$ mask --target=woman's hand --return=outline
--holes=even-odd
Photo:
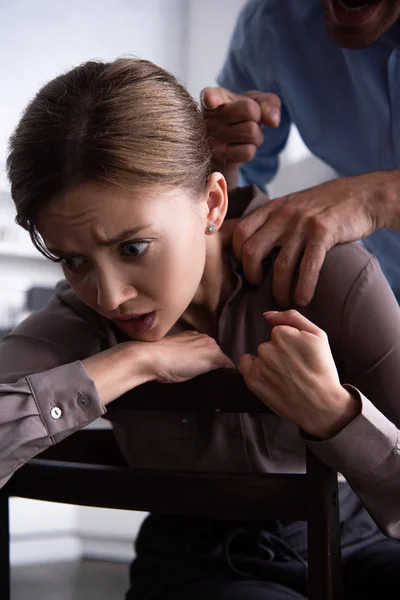
[[[327,439],[335,435],[360,413],[360,402],[341,386],[326,334],[294,309],[286,312],[273,312],[265,313],[265,318],[274,326],[270,342],[259,345],[257,358],[247,354],[241,357],[239,369],[251,391],[279,416],[297,425],[306,432],[321,439]]]
[[[234,364],[222,351],[214,339],[205,334],[201,334],[195,331],[189,331],[165,337],[162,340],[148,344],[149,358],[151,366],[152,378],[161,383],[179,383],[213,370],[221,368],[235,368]]]
[[[222,351],[214,339],[206,335],[193,331],[189,331],[169,336],[155,342],[130,341],[119,344],[82,361],[87,373],[95,383],[101,402],[106,405],[130,390],[149,381],[156,381],[164,383],[173,383],[182,382],[207,372],[221,368],[235,368],[234,364]]]

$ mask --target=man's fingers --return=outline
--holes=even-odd
[[[225,158],[226,162],[230,165],[236,165],[240,166],[240,164],[251,161],[254,157],[257,151],[257,147],[253,144],[231,144],[229,145],[225,154]],[[218,152],[215,153],[215,161],[219,160],[218,159]]]
[[[281,101],[277,95],[270,93],[265,93],[253,90],[244,93],[243,95],[251,98],[259,104],[261,112],[261,123],[262,123],[274,128],[279,126],[281,118]]]
[[[284,223],[278,220],[272,218],[270,207],[274,203],[270,203],[240,221],[233,235],[233,246],[234,252],[238,259],[242,262],[245,275],[249,282],[253,284],[260,283],[262,271],[261,263],[263,259],[269,255],[275,246],[279,246],[284,227]]]
[[[295,302],[300,306],[306,306],[313,298],[318,281],[319,275],[324,262],[327,250],[322,244],[307,244],[300,266],[299,273],[299,279],[296,287],[295,296]]]
[[[207,109],[203,111],[206,122],[209,126],[217,128],[226,125],[231,125],[248,121],[253,121],[259,124],[261,123],[261,107],[255,100],[238,95],[236,100],[231,100],[229,103],[221,104],[214,110]]]
[[[301,331],[313,334],[320,337],[325,335],[323,331],[297,311],[292,309],[292,310],[279,312],[275,311],[268,311],[263,314],[266,320],[274,326],[289,326]]]
[[[274,263],[273,272],[273,296],[278,305],[284,307],[289,306],[291,299],[292,282],[300,254],[303,248],[303,241],[301,233],[296,233],[283,244]]]
[[[228,126],[221,130],[221,134],[220,137],[230,144],[239,143],[237,144],[246,143],[253,144],[258,147],[262,144],[264,137],[259,124],[253,120],[247,120],[247,121]]]
[[[257,148],[262,144],[264,137],[258,124],[253,121],[247,121],[247,122],[229,126],[224,126],[215,133],[210,135],[209,146],[213,153],[213,159],[215,164],[235,164],[240,165],[253,159],[257,151]]]
[[[200,97],[202,106],[206,110],[214,110],[224,105],[224,114],[219,116],[226,122],[238,122],[246,120],[254,120],[272,127],[279,127],[281,116],[281,101],[277,95],[270,93],[266,93],[255,90],[248,91],[241,95],[236,94],[225,88],[219,87],[207,87],[202,90]]]
[[[206,87],[200,92],[200,97],[201,105],[206,109],[213,110],[224,104],[232,102],[240,97],[229,90],[225,88],[219,87]]]
[[[266,224],[271,213],[270,206],[273,203],[268,203],[268,204],[259,208],[247,216],[240,220],[234,232],[233,239],[233,248],[236,258],[241,261],[242,259],[242,250],[245,243],[261,228]]]
[[[246,279],[255,286],[260,283],[262,279],[262,262],[264,258],[268,256],[276,245],[280,234],[271,235],[267,235],[267,230],[270,234],[266,227],[260,229],[253,234],[250,240],[243,245],[241,253],[243,269]]]

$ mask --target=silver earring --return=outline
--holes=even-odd
[[[210,224],[207,228],[207,232],[211,234],[214,233],[215,233],[216,229],[217,229],[215,224]]]

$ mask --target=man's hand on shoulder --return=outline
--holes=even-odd
[[[366,175],[338,179],[270,201],[240,221],[233,232],[233,246],[236,257],[242,261],[245,274],[248,280],[254,284],[258,283],[261,276],[261,262],[276,246],[281,248],[274,265],[273,292],[276,302],[283,307],[289,306],[291,300],[292,281],[298,265],[300,263],[294,301],[301,306],[305,306],[312,300],[326,253],[334,245],[361,239],[372,233],[384,220],[378,213],[382,213],[382,177],[388,176],[384,173],[372,173]]]

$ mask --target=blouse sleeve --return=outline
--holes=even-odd
[[[90,324],[54,299],[47,308],[27,319],[0,344],[0,487],[4,485],[16,470],[32,457],[103,415],[106,411],[100,400],[94,383],[88,375],[81,361],[83,354],[88,355],[100,350],[98,336]],[[65,313],[66,319],[60,319],[60,311]]]
[[[371,256],[357,244],[346,244],[335,248],[328,255],[315,296],[307,315],[327,332],[342,381],[359,399],[362,411],[351,423],[335,436],[328,440],[319,442],[307,440],[307,444],[322,460],[342,473],[376,522],[387,535],[400,538],[400,448],[399,439],[400,417],[400,309],[375,257]]]

